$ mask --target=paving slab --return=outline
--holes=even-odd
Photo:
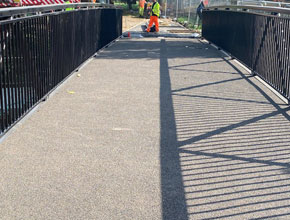
[[[190,219],[290,219],[290,156],[290,139],[289,106],[285,104],[254,77],[250,75],[232,60],[214,48],[198,39],[166,38],[122,38],[101,52],[77,73],[73,75],[28,117],[19,123],[0,144],[0,219]]]

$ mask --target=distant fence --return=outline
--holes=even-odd
[[[286,13],[285,17],[279,17],[281,12],[290,12],[290,9],[279,9],[276,13],[274,9],[267,8],[268,12],[278,15],[261,14],[252,12],[224,10],[215,9],[211,10],[205,10],[203,13],[203,22],[202,33],[203,37],[220,47],[242,62],[253,71],[253,73],[258,75],[285,97],[290,100],[290,21]],[[265,10],[262,8],[257,8],[261,11]],[[245,6],[242,10],[246,10]]]
[[[46,95],[72,72],[99,49],[118,37],[122,32],[122,10],[114,8],[91,8],[50,13],[4,21],[0,22],[0,83],[1,87],[0,92],[0,129],[2,134],[36,104],[43,99]]]

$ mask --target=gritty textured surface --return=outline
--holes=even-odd
[[[150,219],[158,219],[161,215],[160,203],[159,126],[159,60],[144,58],[140,66],[140,60],[134,57],[126,63],[115,55],[119,50],[127,53],[122,42],[118,42],[115,46],[104,51],[101,56],[93,60],[79,72],[80,76],[74,75],[45,103],[40,106],[34,114],[17,127],[1,145],[0,150],[0,170],[1,174],[0,185],[0,207],[1,219]],[[145,50],[143,56],[148,56]],[[152,72],[150,68],[158,69]]]
[[[239,67],[215,49],[194,39],[175,39],[143,38],[141,39],[122,39],[103,51],[80,71],[75,74],[29,117],[14,128],[7,138],[0,144],[0,219],[203,219],[290,219],[290,173],[289,169],[290,137],[289,108],[253,77],[242,74]]]
[[[124,15],[123,13],[122,20],[122,32],[126,31],[133,27],[142,22],[145,22],[146,20],[145,18],[141,18],[131,15]]]

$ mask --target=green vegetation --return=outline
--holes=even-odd
[[[115,2],[114,4],[115,6],[119,6],[122,7],[124,11],[129,11],[129,5],[127,3],[119,2]],[[139,10],[139,6],[138,1],[136,4],[132,4],[132,10],[134,11],[138,11]]]
[[[185,22],[186,20],[187,22],[187,18],[183,17],[178,17],[177,22],[178,22],[183,25]]]
[[[202,27],[201,22],[197,16],[195,15],[196,16],[192,16],[190,20],[188,22],[188,17],[178,17],[177,22],[186,27],[190,29],[196,30],[197,31],[201,31]]]
[[[121,2],[115,2],[114,5],[117,6],[122,7],[123,11],[123,15],[131,15],[137,17],[139,16],[139,6],[138,1],[136,4],[132,4],[131,6],[132,8],[130,11],[129,6],[127,3]]]
[[[202,28],[201,22],[199,18],[198,18],[196,14],[192,14],[189,21],[188,20],[188,16],[182,16],[178,17],[177,22],[186,27],[193,30],[200,32]],[[138,17],[139,17],[139,1],[137,0],[135,4],[131,4],[132,9],[130,10],[128,5],[127,0],[119,0],[114,2],[114,5],[121,7],[122,7],[123,11],[123,15],[132,15]]]

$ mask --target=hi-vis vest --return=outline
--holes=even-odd
[[[74,8],[66,8],[65,11],[75,10],[74,9]],[[69,1],[64,2],[67,4],[68,4],[72,3]]]
[[[160,6],[158,2],[154,2],[152,6],[151,16],[155,16],[159,17],[160,13]]]

